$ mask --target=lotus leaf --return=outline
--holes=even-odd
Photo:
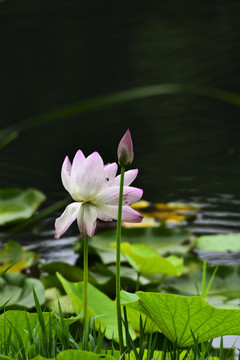
[[[134,268],[138,272],[142,274],[157,274],[180,275],[183,267],[183,259],[175,256],[170,256],[166,258],[159,255],[158,252],[147,245],[143,244],[131,244],[124,241],[121,245],[121,253],[125,256],[128,261]]]
[[[136,294],[130,294],[122,291],[122,304],[140,311],[147,315],[156,326],[171,342],[175,343],[180,347],[185,347],[194,344],[193,333],[200,343],[219,336],[228,335],[240,335],[240,310],[236,309],[219,309],[210,305],[201,297],[197,296],[193,297],[189,297],[169,294],[136,292]]]

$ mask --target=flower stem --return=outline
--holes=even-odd
[[[84,238],[84,250],[83,265],[84,269],[82,270],[84,271],[83,276],[84,287],[83,292],[83,328],[85,328],[87,323],[87,302],[88,294],[87,296],[88,277],[88,235],[86,234]]]
[[[121,166],[120,188],[119,193],[118,215],[117,226],[116,243],[117,241],[116,250],[116,301],[117,311],[118,333],[120,350],[120,354],[122,355],[124,351],[123,337],[122,324],[121,312],[120,295],[120,290],[121,286],[120,281],[120,264],[121,236],[121,231],[122,213],[123,193],[124,179],[125,167]]]

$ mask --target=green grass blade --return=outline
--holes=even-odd
[[[33,286],[33,295],[35,303],[35,305],[37,312],[39,321],[42,331],[43,334],[46,334],[46,330],[47,331],[43,315],[40,303],[39,302],[37,295]]]
[[[23,359],[26,359],[26,355],[24,346],[22,338],[20,334],[14,325],[7,319],[7,322],[8,320],[10,326],[13,330],[15,334],[17,341],[19,345],[19,357]]]
[[[213,281],[218,270],[219,266],[216,266],[211,277],[211,278],[205,291],[205,297],[207,296],[210,289]]]

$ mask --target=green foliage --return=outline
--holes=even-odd
[[[7,225],[14,222],[30,218],[35,212],[39,206],[45,199],[45,195],[41,192],[35,189],[29,189],[25,190],[17,189],[0,189],[0,226]]]
[[[199,343],[223,335],[240,335],[240,310],[234,309],[217,309],[210,305],[202,298],[197,296],[193,297],[189,297],[167,294],[137,292],[135,295],[124,292],[122,294],[122,304],[128,306],[146,314],[157,327],[173,343],[181,347],[189,346],[194,343],[193,334]]]

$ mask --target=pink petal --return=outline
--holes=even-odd
[[[131,222],[141,222],[143,218],[143,216],[139,213],[133,209],[129,206],[123,206],[122,211],[122,221]],[[100,210],[108,216],[112,218],[113,219],[117,220],[118,216],[118,206],[110,205],[103,205],[105,206],[101,206]]]
[[[118,165],[115,163],[110,163],[112,164],[108,164],[104,166],[104,174],[106,178],[107,179],[109,179],[106,181],[112,181],[115,177],[118,169]]]
[[[119,199],[119,186],[112,186],[103,190],[98,194],[97,195],[94,200],[94,204],[96,204],[96,206],[102,205],[100,204],[113,205],[118,205]],[[137,188],[126,186],[124,186],[123,193],[123,205],[129,205],[139,200],[142,196],[143,190]]]
[[[123,206],[122,211],[122,221],[130,222],[135,223],[141,222],[143,218],[143,216],[135,210],[133,209],[129,206]]]
[[[62,235],[70,226],[77,217],[82,205],[82,203],[80,202],[78,203],[74,202],[67,206],[65,210],[62,215],[58,218],[56,219],[55,224],[55,238],[58,239],[62,236]]]
[[[78,183],[78,179],[81,173],[83,164],[85,160],[85,157],[82,151],[78,149],[77,153],[76,153],[72,163],[71,176],[71,188],[74,190],[76,187]]]
[[[103,221],[108,222],[113,220],[112,218],[106,215],[102,212],[99,210],[97,210],[97,218],[98,218]]]
[[[84,204],[82,207],[77,219],[78,223],[79,229],[83,237],[87,234],[90,238],[91,237],[95,234],[97,215],[97,211],[96,207],[90,204]]]
[[[143,190],[138,188],[126,186],[124,186],[123,193],[123,206],[128,205],[130,205],[140,200],[142,196],[143,192]]]
[[[103,204],[100,206],[98,206],[98,210],[102,213],[106,215],[110,218],[113,219],[117,220],[118,214],[118,206],[114,205],[109,205]]]
[[[85,160],[82,164],[81,170],[77,176],[76,187],[74,188],[74,192],[80,200],[84,200],[85,202],[91,200],[103,185],[105,183],[106,179],[104,175],[104,166],[103,161],[100,155],[96,151],[89,156]]]
[[[132,170],[126,171],[124,175],[124,185],[127,186],[131,184],[135,179],[138,173],[138,169],[134,169]],[[112,184],[115,185],[120,185],[120,175],[118,175],[114,180]]]
[[[68,192],[70,192],[71,186],[71,181],[70,177],[71,171],[71,163],[68,157],[69,156],[66,156],[63,163],[61,173],[61,177],[63,185]]]

